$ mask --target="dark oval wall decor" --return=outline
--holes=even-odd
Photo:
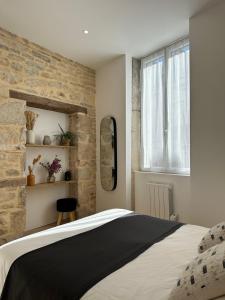
[[[109,116],[102,119],[100,126],[100,170],[101,184],[104,190],[109,191],[115,190],[117,185],[117,134],[116,121],[114,117]]]

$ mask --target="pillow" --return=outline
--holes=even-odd
[[[185,268],[182,274],[178,280],[176,285],[173,289],[170,295],[169,300],[204,300],[213,299],[220,296],[225,295],[225,241],[209,249],[192,260]]]
[[[225,239],[225,222],[221,222],[223,223],[220,223],[211,228],[202,239],[199,245],[198,249],[199,253],[202,253],[211,247],[224,241]]]

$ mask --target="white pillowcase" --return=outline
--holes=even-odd
[[[199,245],[198,249],[199,253],[202,253],[213,246],[222,242],[225,241],[225,222],[221,222],[210,229],[207,233],[202,239]]]
[[[220,296],[225,295],[225,241],[209,249],[192,260],[185,268],[182,275],[178,280],[176,285],[172,291],[170,295],[169,300],[206,300],[213,299]]]

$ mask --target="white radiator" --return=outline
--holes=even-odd
[[[137,201],[135,201],[135,211],[145,214],[169,220],[173,213],[172,196],[172,186],[168,184],[152,183],[147,183],[145,186],[145,191],[143,191],[142,198]]]

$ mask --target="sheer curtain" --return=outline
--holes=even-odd
[[[164,110],[164,91],[165,93],[164,85],[165,63],[165,58],[164,51],[160,51],[142,61],[142,147],[143,159],[142,163],[144,168],[161,168],[164,163],[164,118],[162,113]]]
[[[178,173],[189,173],[190,169],[190,78],[189,55],[189,40],[183,40],[142,60],[142,120],[141,118],[142,126],[142,158],[141,165],[143,170],[159,171]]]
[[[168,140],[167,138],[168,146],[168,168],[174,172],[178,171],[188,173],[190,168],[190,74],[189,59],[190,61],[189,41],[185,40],[172,46],[167,49],[168,64],[167,81],[167,98],[168,120]]]

